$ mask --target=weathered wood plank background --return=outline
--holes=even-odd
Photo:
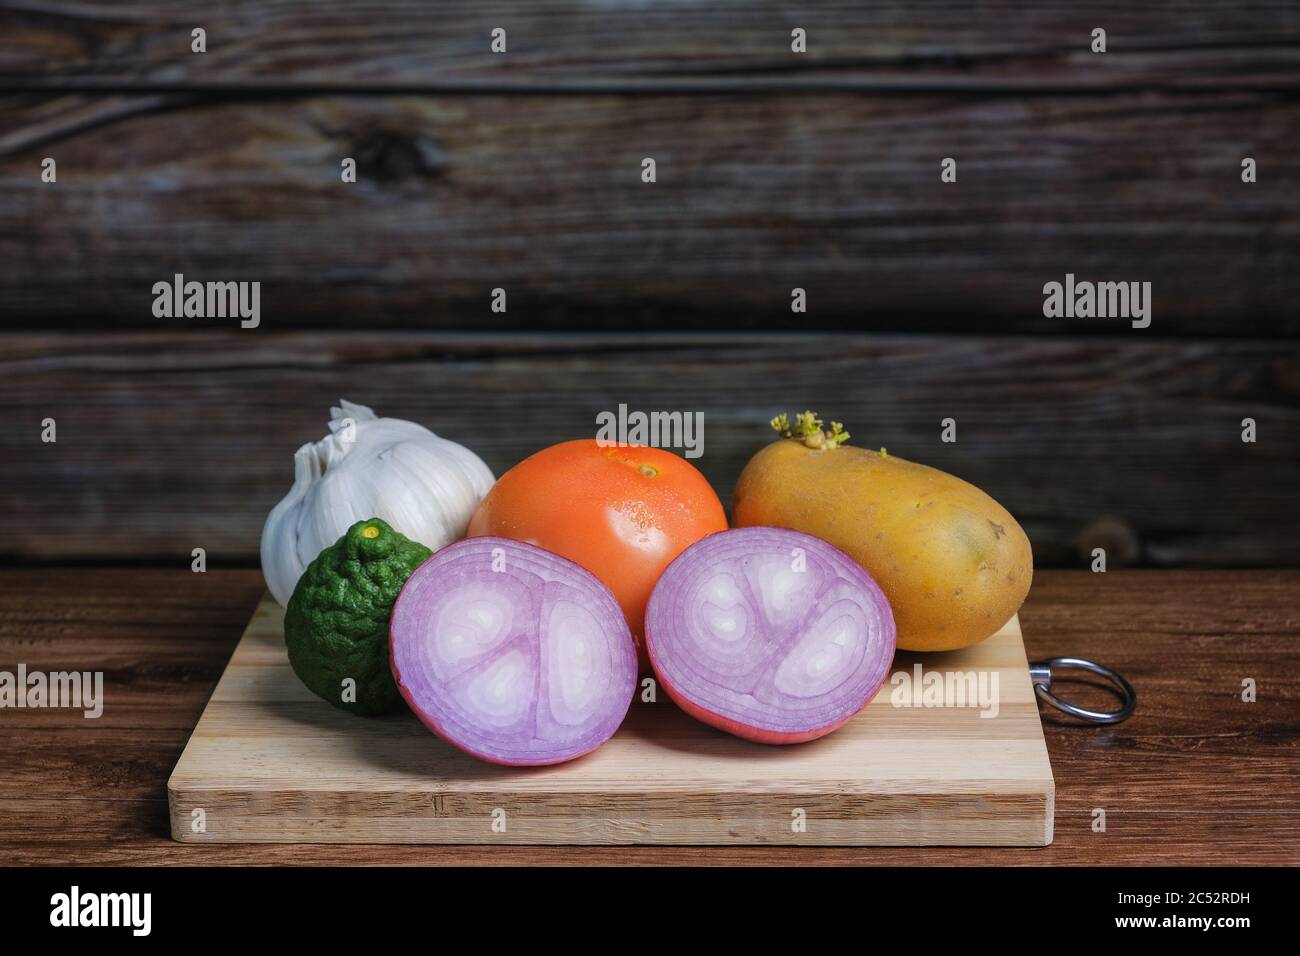
[[[1218,90],[1229,84],[1293,86],[1300,13],[1288,0],[1246,0],[1228,6],[1211,0],[1176,0],[1155,4],[1050,0],[1030,4],[921,0],[908,3],[858,3],[851,0],[551,0],[378,0],[361,5],[345,0],[321,0],[308,4],[275,0],[183,0],[176,2],[10,0],[0,5],[0,25],[9,38],[0,54],[0,71],[36,87],[190,86],[247,82],[258,88],[296,83],[335,88],[389,85],[427,90],[440,84],[485,87],[517,82],[529,90],[546,83],[733,79],[747,87],[757,74],[781,80],[810,76],[912,88],[931,82],[966,88],[1015,86],[1033,92],[1049,84],[1083,88],[1159,86]],[[1108,30],[1108,58],[1092,58],[1087,45],[1095,27]],[[196,26],[208,31],[208,54],[191,57],[189,33]],[[805,28],[809,51],[798,58],[790,56],[790,30]],[[508,32],[508,56],[490,52],[490,32],[499,26]]]
[[[1098,543],[1119,562],[1217,565],[1300,564],[1300,311],[1300,7],[1293,3],[1043,4],[696,2],[379,2],[77,3],[0,1],[0,392],[7,408],[0,431],[0,558],[177,560],[202,545],[215,563],[253,561],[262,517],[289,484],[292,449],[320,435],[329,403],[341,396],[421,421],[478,449],[498,472],[542,444],[591,432],[595,413],[619,404],[706,412],[705,471],[725,498],[773,412],[808,405],[849,421],[862,441],[947,468],[988,488],[1027,524],[1040,564],[1076,564]],[[180,272],[193,279],[261,281],[262,327],[238,332],[233,320],[155,319],[151,286]],[[1084,279],[1151,281],[1153,324],[1043,318],[1041,286],[1070,272]],[[938,442],[942,417],[958,419],[958,444]],[[790,315],[792,287],[807,289],[809,314]],[[789,53],[790,29],[808,30],[809,53]],[[189,53],[191,28],[207,30],[208,54]],[[1259,443],[1240,442],[1241,418],[1259,421]],[[958,183],[940,183],[939,161],[957,158]],[[656,157],[659,182],[640,183],[642,157]],[[508,54],[488,50],[494,26],[508,30]],[[359,183],[340,182],[341,158],[357,159]],[[39,443],[43,418],[58,420],[58,444]],[[1092,28],[1108,30],[1107,54],[1088,51]],[[1241,183],[1242,157],[1257,159],[1259,182]],[[45,156],[58,160],[58,184],[39,181]],[[506,314],[488,308],[495,287],[510,295]]]
[[[1151,103],[1138,93],[1096,98],[770,94],[761,95],[323,97],[159,105],[153,97],[123,118],[120,98],[75,104],[18,97],[6,111],[15,128],[0,135],[0,256],[9,264],[0,281],[4,314],[30,327],[51,321],[176,328],[152,316],[152,284],[173,275],[262,281],[268,328],[362,328],[466,324],[518,328],[565,327],[578,317],[602,327],[686,328],[769,327],[789,324],[791,288],[806,288],[812,324],[851,330],[945,328],[967,331],[1116,331],[1122,321],[1044,319],[1042,284],[1065,277],[1152,281],[1152,329],[1158,334],[1235,331],[1243,324],[1279,335],[1300,332],[1300,269],[1293,268],[1300,224],[1300,100],[1273,101],[1273,94],[1210,93]],[[1254,155],[1266,181],[1249,185],[1240,181],[1240,156]],[[48,154],[60,164],[59,184],[41,184],[38,164]],[[958,157],[958,183],[940,183],[940,159]],[[340,158],[357,158],[360,183],[341,183]],[[658,183],[641,184],[641,159],[656,158]],[[505,315],[488,308],[492,288],[509,294]]]
[[[698,410],[705,414],[705,446],[699,465],[727,501],[743,463],[771,437],[765,422],[780,409],[835,409],[859,442],[954,471],[1004,501],[1026,526],[1042,564],[1080,564],[1098,544],[1116,560],[1207,564],[1300,563],[1294,503],[1300,435],[1300,357],[1269,342],[1206,343],[1015,337],[724,334],[643,336],[607,333],[496,336],[440,333],[171,335],[12,337],[0,374],[0,406],[8,409],[0,517],[11,550],[44,557],[145,555],[188,562],[191,548],[204,546],[215,563],[252,557],[265,515],[291,484],[293,450],[325,433],[329,407],[339,396],[372,404],[383,414],[412,418],[476,449],[497,474],[544,444],[595,434],[595,412],[618,407]],[[48,415],[60,423],[57,444],[39,444],[39,421]],[[1239,420],[1256,416],[1264,441],[1242,444]],[[940,442],[940,421],[949,416],[959,423],[956,444]]]

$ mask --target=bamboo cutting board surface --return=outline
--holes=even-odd
[[[979,707],[902,707],[890,702],[896,687],[889,681],[866,709],[837,732],[811,743],[777,748],[736,739],[683,715],[660,691],[657,702],[643,702],[639,693],[619,733],[594,753],[567,764],[538,768],[500,768],[466,756],[434,736],[409,714],[367,719],[344,713],[312,695],[294,676],[284,650],[281,609],[268,595],[262,599],[171,776],[168,789],[173,839],[196,843],[478,843],[557,844],[1043,845],[1052,840],[1054,786],[1017,618],[977,647],[940,654],[898,654],[890,673],[949,672],[996,673],[1000,692],[997,715],[983,718]]]

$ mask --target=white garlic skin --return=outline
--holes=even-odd
[[[295,454],[294,486],[268,515],[261,537],[261,562],[268,588],[280,605],[286,605],[302,573],[323,549],[333,544],[357,521],[378,517],[399,532],[435,551],[463,537],[477,506],[496,480],[479,456],[411,421],[376,417],[370,408],[343,401],[331,410],[330,433],[319,442],[303,445]]]

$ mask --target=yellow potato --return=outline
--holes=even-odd
[[[969,646],[990,637],[1021,607],[1032,580],[1032,552],[1027,536],[1012,516],[985,492],[947,473],[877,451],[826,442],[815,449],[796,436],[776,441],[754,456],[741,474],[734,497],[734,526],[773,526],[795,529],[820,537],[852,556],[875,578],[891,602],[900,650],[939,651]]]

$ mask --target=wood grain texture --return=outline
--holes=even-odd
[[[310,694],[291,670],[284,644],[283,610],[268,594],[258,606],[168,783],[172,838],[185,843],[325,843],[761,845],[1043,845],[1051,842],[1054,789],[1018,623],[1014,618],[995,635],[973,648],[936,655],[900,654],[883,689],[861,713],[831,735],[798,747],[772,747],[741,740],[691,719],[660,694],[654,702],[637,699],[614,737],[580,760],[545,768],[501,768],[469,757],[433,735],[410,714],[360,721]],[[892,701],[894,673],[910,681],[919,662],[927,675],[974,674],[996,701],[945,707],[896,706]],[[205,817],[199,833],[193,828],[196,810]],[[794,826],[795,813],[803,813],[803,829]]]
[[[293,450],[324,435],[330,405],[342,397],[374,406],[380,414],[416,420],[478,452],[497,475],[542,446],[595,433],[596,414],[625,402],[631,409],[698,411],[704,415],[704,455],[694,461],[727,504],[743,464],[771,437],[766,423],[776,412],[812,408],[847,423],[856,443],[943,468],[987,490],[1013,513],[1029,533],[1038,566],[1088,566],[1093,546],[1106,547],[1112,568],[1125,564],[1300,564],[1300,517],[1293,504],[1300,477],[1300,352],[1289,343],[1145,339],[1136,334],[1084,339],[1022,337],[525,334],[276,335],[261,329],[229,334],[10,336],[0,338],[0,451],[8,465],[0,473],[0,552],[12,558],[155,559],[188,568],[192,548],[204,547],[212,569],[257,560],[262,521],[291,484]],[[1240,421],[1249,415],[1258,421],[1258,442],[1242,444]],[[41,421],[57,421],[58,443],[41,443]],[[957,420],[957,443],[940,441],[945,416]]]
[[[219,3],[95,2],[64,3],[11,0],[0,4],[0,30],[9,40],[0,50],[0,76],[13,85],[74,88],[297,84],[430,88],[628,82],[652,86],[767,77],[787,86],[802,80],[921,88],[928,84],[971,90],[999,86],[1108,88],[1144,85],[1201,88],[1293,86],[1300,61],[1300,16],[1292,3],[1249,0],[1226,8],[1209,0],[1140,5],[1049,0],[1028,7],[936,0],[906,4],[858,4],[829,0],[793,4],[779,0],[639,0],[520,2],[516,0],[445,0],[434,5],[411,0],[387,0],[361,5],[332,0],[307,4],[252,0]],[[1088,52],[1095,26],[1107,28],[1110,54],[1102,58]],[[490,52],[490,31],[499,25],[509,33],[508,55]],[[190,30],[198,25],[208,33],[208,53],[190,55]],[[808,31],[808,53],[790,53],[790,32],[796,25]]]
[[[1042,286],[1065,278],[1152,282],[1152,335],[1297,334],[1300,271],[1291,267],[1300,237],[1300,100],[1273,91],[1220,89],[1186,93],[1120,91],[1102,96],[764,92],[753,95],[283,95],[272,93],[11,94],[0,103],[0,323],[29,329],[227,327],[234,321],[155,318],[153,285],[182,272],[188,279],[261,281],[265,328],[608,328],[683,329],[788,328],[1133,333],[1125,320],[1044,318]],[[41,160],[48,155],[60,164],[57,184],[40,182]],[[1257,159],[1259,182],[1240,182],[1242,156]],[[790,314],[791,289],[806,289],[808,314]],[[939,182],[943,157],[958,160],[958,183]],[[359,182],[340,182],[342,158],[357,159]],[[658,182],[641,183],[642,158],[656,158]],[[494,288],[507,290],[508,312],[489,309]]]
[[[1108,729],[1075,728],[1046,718],[1043,727],[1058,787],[1055,843],[1040,849],[921,848],[681,847],[185,846],[169,840],[165,782],[231,653],[244,620],[264,589],[256,571],[194,573],[137,569],[0,570],[0,666],[110,668],[106,711],[97,723],[59,711],[5,711],[0,722],[0,750],[15,764],[0,782],[0,860],[9,863],[260,865],[303,863],[475,864],[956,865],[1085,864],[1299,864],[1300,820],[1292,788],[1300,760],[1300,680],[1293,665],[1300,628],[1300,572],[1041,572],[1022,614],[1030,657],[1077,654],[1112,664],[1135,681],[1142,701],[1132,720]],[[1257,704],[1240,702],[1241,680],[1251,675],[1260,683]],[[1107,809],[1107,832],[1092,831],[1092,810]],[[1079,685],[1077,699],[1102,706],[1108,699]]]

